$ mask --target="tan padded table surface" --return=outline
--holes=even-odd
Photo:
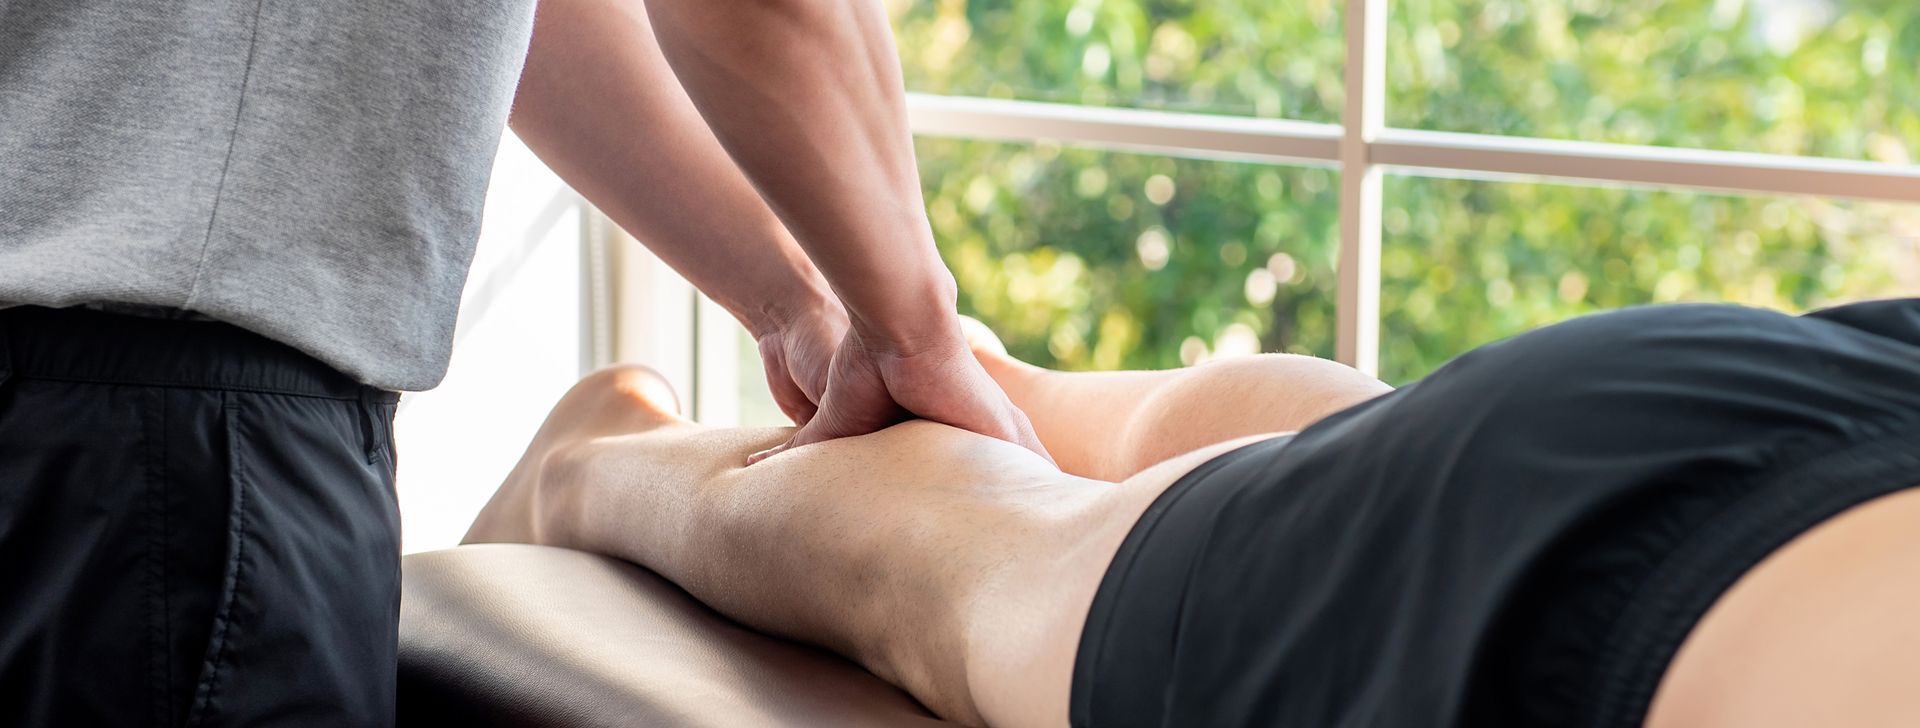
[[[456,722],[463,725],[752,727],[757,726],[897,726],[925,728],[953,725],[933,718],[914,699],[839,656],[746,630],[706,608],[671,583],[646,570],[618,560],[553,547],[488,544],[411,555],[404,559],[400,638],[400,717],[402,726]]]

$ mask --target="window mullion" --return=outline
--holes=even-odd
[[[1378,371],[1381,216],[1383,188],[1381,171],[1372,164],[1370,147],[1384,127],[1385,0],[1346,0],[1346,35],[1345,102],[1341,146],[1340,245],[1337,305],[1337,359],[1371,375]]]

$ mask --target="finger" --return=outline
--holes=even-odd
[[[795,425],[805,425],[817,414],[818,407],[805,391],[790,379],[784,379],[785,387],[785,394],[775,394],[776,401],[784,412]],[[784,396],[785,400],[780,399]]]
[[[860,378],[841,379],[829,387],[814,417],[800,427],[785,444],[750,457],[749,464],[786,450],[841,438],[869,434],[903,420],[911,414],[887,398],[883,386],[878,393],[863,391]]]
[[[1051,463],[1058,465],[1038,436],[1037,431],[1024,411],[1013,405],[1009,399],[1008,405],[1015,420],[1015,425],[1018,435],[1014,442],[1036,453]]]
[[[843,419],[834,403],[835,399],[829,394],[818,409],[804,422],[799,422],[800,427],[787,441],[774,447],[750,455],[746,464],[751,465],[798,446],[832,439],[838,435],[831,434],[841,428],[830,423]]]
[[[795,379],[796,385],[800,391],[808,401],[817,410],[817,403],[824,400],[827,389],[827,376],[823,371],[814,376],[796,375]]]
[[[784,362],[776,359],[770,359],[765,362],[765,372],[771,396],[781,411],[797,425],[803,425],[815,415],[817,407],[804,389],[793,379]]]
[[[822,442],[844,436],[839,434],[833,434],[834,429],[821,424],[829,419],[816,413],[787,441],[768,449],[750,455],[746,464],[751,465],[794,448],[817,442]]]
[[[830,366],[814,366],[812,367],[788,367],[789,373],[799,390],[812,405],[816,405],[824,400],[828,389]]]
[[[853,424],[835,398],[829,395],[827,401],[823,403],[820,409],[808,422],[801,426],[789,440],[778,449],[784,450],[839,438],[871,432],[873,428],[861,428]]]
[[[796,426],[803,426],[810,422],[817,415],[818,409],[817,405],[807,399],[802,399],[796,406],[797,414],[790,413],[789,416]]]
[[[1039,438],[1028,416],[1017,407],[996,388],[993,396],[986,405],[990,410],[986,415],[994,424],[997,431],[985,433],[1007,441],[1029,450],[1051,463],[1055,462],[1051,455]]]
[[[750,466],[775,455],[779,454],[787,449],[787,444],[783,443],[772,448],[755,453],[749,456],[746,464]]]

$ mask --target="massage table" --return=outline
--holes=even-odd
[[[546,726],[647,726],[735,728],[786,726],[935,728],[955,725],[936,719],[909,696],[848,661],[823,651],[757,633],[721,617],[663,578],[629,563],[581,552],[544,546],[485,544],[410,555],[404,559],[400,630],[399,725]]]

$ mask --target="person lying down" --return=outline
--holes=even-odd
[[[473,525],[466,541],[552,544],[620,557],[656,571],[721,613],[762,631],[818,645],[854,660],[952,722],[993,726],[1651,726],[1655,728],[1920,725],[1920,468],[1920,299],[1859,303],[1797,317],[1718,304],[1645,307],[1591,315],[1482,347],[1398,391],[1334,362],[1283,354],[1235,358],[1167,372],[1064,373],[1012,360],[988,333],[973,336],[976,356],[1030,418],[1058,465],[1015,445],[924,420],[788,451],[747,466],[748,455],[785,441],[791,429],[706,428],[677,416],[671,391],[647,369],[615,368],[587,376],[553,410],[520,463]]]

